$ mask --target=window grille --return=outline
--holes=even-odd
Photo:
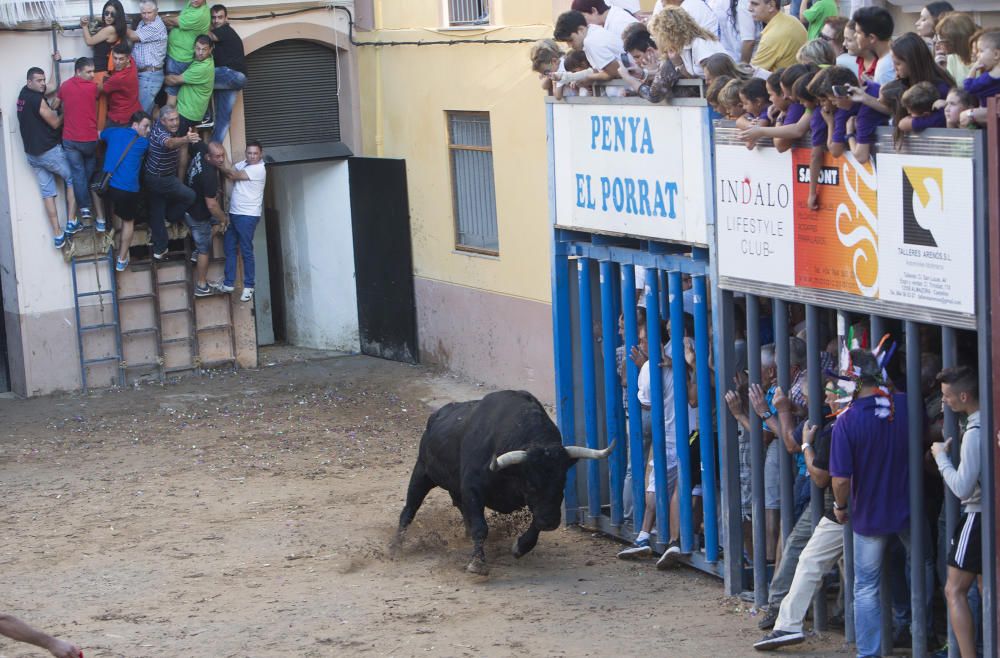
[[[488,0],[448,0],[448,17],[449,25],[456,26],[484,25],[489,23],[489,9]]]
[[[488,113],[468,112],[448,112],[450,162],[452,178],[453,202],[456,226],[456,247],[460,249],[498,255],[498,234],[490,120]]]

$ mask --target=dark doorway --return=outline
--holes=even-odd
[[[6,333],[3,301],[2,286],[0,286],[0,393],[4,393],[10,391],[10,382],[8,366],[8,357]]]
[[[412,363],[418,362],[416,315],[405,160],[354,157],[349,160],[350,188],[360,341],[362,353],[387,359]]]

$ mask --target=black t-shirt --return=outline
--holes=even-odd
[[[207,146],[202,142],[190,147],[191,161],[185,181],[187,185],[195,191],[195,200],[188,211],[192,218],[201,221],[210,221],[212,215],[206,204],[205,198],[218,198],[220,187],[220,178],[218,169],[207,160]]]
[[[833,428],[834,422],[827,422],[817,433],[812,444],[813,456],[813,466],[818,469],[829,471],[829,467]],[[832,498],[832,485],[824,489],[824,516],[836,522],[836,518],[832,511],[826,503],[826,499]],[[804,425],[804,421],[796,427],[793,433],[796,440],[801,444]]]
[[[245,56],[243,43],[240,37],[230,25],[226,24],[212,31],[218,40],[215,44],[213,55],[215,67],[227,67],[233,70],[246,74]]]
[[[40,156],[60,143],[60,131],[50,126],[41,115],[40,110],[41,103],[45,102],[44,95],[25,86],[20,92],[17,103],[17,113],[21,135],[25,152],[30,155]]]

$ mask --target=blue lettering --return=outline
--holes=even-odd
[[[639,150],[640,153],[647,154],[653,154],[654,152],[651,138],[651,134],[648,119],[643,119],[643,129],[642,144]]]
[[[586,175],[587,200],[586,207],[591,210],[595,208],[595,202],[592,196],[591,175]]]
[[[626,178],[624,182],[626,199],[625,212],[628,214],[638,214],[638,210],[635,198],[636,188],[635,180],[631,178]]]
[[[614,151],[617,152],[626,150],[626,133],[627,119],[623,117],[614,117],[614,127],[615,131],[614,140]]]
[[[644,216],[651,216],[652,212],[649,201],[649,185],[647,179],[638,179],[638,193],[639,197],[638,214]]]
[[[622,180],[621,178],[616,177],[613,182],[613,202],[616,212],[622,212],[624,205],[624,192]]]
[[[583,195],[584,176],[578,173],[576,176],[576,203],[577,207],[583,208],[585,205],[585,201]]]
[[[628,117],[628,122],[631,134],[631,152],[636,154],[637,150],[637,130],[640,120],[638,117]]]
[[[678,186],[676,182],[667,182],[664,186],[666,191],[669,195],[669,218],[673,219],[676,218],[675,205],[675,197],[678,191]]]
[[[601,116],[602,140],[602,150],[608,151],[612,150],[611,134],[612,126],[612,120],[610,116]]]
[[[601,176],[602,211],[608,211],[608,200],[611,195],[611,187],[610,180],[606,177]]]
[[[597,137],[600,133],[600,117],[596,115],[592,115],[591,118],[591,149],[596,150]]]
[[[654,214],[661,217],[667,217],[661,185],[657,182],[655,185],[655,197],[653,205]]]

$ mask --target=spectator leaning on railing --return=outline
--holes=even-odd
[[[98,164],[97,149],[98,145],[97,106],[100,90],[94,80],[94,61],[88,57],[80,57],[74,63],[75,74],[60,85],[57,94],[62,103],[63,113],[63,126],[62,145],[74,180],[89,182]],[[72,187],[81,220],[90,221],[92,217],[91,207],[97,211],[96,229],[100,232],[105,231],[105,221],[100,200],[90,194],[89,185],[83,184]],[[57,51],[54,55],[56,62],[61,58]]]
[[[170,28],[165,66],[167,101],[168,105],[177,105],[178,86],[169,81],[170,76],[177,76],[184,73],[195,59],[195,42],[198,36],[209,33],[211,25],[211,15],[205,0],[189,0],[178,16],[167,17],[163,22]]]

